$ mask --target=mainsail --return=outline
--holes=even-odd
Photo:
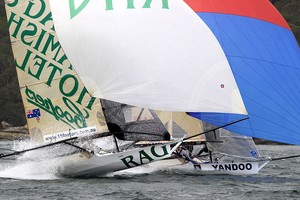
[[[92,0],[77,1],[73,0],[52,0],[50,1],[56,33],[63,48],[74,67],[93,96],[130,105],[156,110],[217,112],[228,113],[246,114],[246,110],[225,55],[220,45],[208,27],[182,0],[137,0],[133,1],[123,0],[108,0],[104,1]]]
[[[67,58],[56,36],[49,6],[47,1],[14,1],[6,3],[6,9],[11,41],[15,60],[20,89],[26,114],[30,134],[32,139],[38,142],[47,143],[54,142],[68,138],[80,136],[93,133],[100,133],[108,131],[100,103],[96,98],[90,96],[87,89],[83,84]]]
[[[184,0],[207,25],[218,40],[222,47],[232,70],[243,99],[246,108],[248,112],[249,119],[240,123],[225,128],[237,133],[253,137],[292,144],[300,144],[300,92],[299,88],[300,66],[300,49],[295,38],[288,25],[284,19],[268,0],[251,0],[247,1],[227,0],[226,2],[222,0]],[[221,113],[199,113],[189,113],[202,120],[219,126],[243,117],[238,115],[225,115]]]

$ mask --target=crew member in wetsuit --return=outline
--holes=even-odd
[[[199,152],[197,155],[199,156],[204,152],[209,154],[210,161],[212,164],[212,152],[208,149],[207,144],[205,141],[204,146]]]
[[[176,153],[176,154],[180,156],[184,159],[188,161],[194,163],[192,164],[197,164],[197,162],[196,162],[190,157],[189,152],[185,147],[181,146],[177,148]]]

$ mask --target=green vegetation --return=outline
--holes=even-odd
[[[300,1],[298,0],[274,0],[271,2],[273,2],[275,6],[283,16],[286,20],[291,28],[298,42],[299,45],[300,43]]]
[[[0,103],[0,121],[6,121],[11,124],[15,126],[21,126],[26,124],[23,106],[19,90],[13,58],[9,39],[7,26],[6,19],[6,15],[4,7],[4,1],[0,0],[0,96],[1,94]],[[282,14],[289,24],[296,37],[299,44],[300,44],[300,0],[270,0],[275,6]]]
[[[16,72],[9,36],[6,19],[6,15],[4,7],[4,1],[0,0],[0,96],[1,94],[0,103],[0,122],[5,121],[15,126],[21,126],[26,124],[26,118],[25,120],[24,110],[19,89],[18,80],[17,82]]]

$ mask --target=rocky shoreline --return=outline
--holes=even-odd
[[[29,134],[28,129],[26,125],[25,126],[17,127],[13,127],[7,123],[3,121],[2,123],[1,121],[0,134],[0,140],[20,140],[29,139]]]
[[[277,142],[271,141],[255,138],[253,139],[256,145],[290,145],[288,144]]]
[[[29,139],[29,134],[18,133],[6,132],[2,132],[1,130],[0,135],[0,140],[24,140]]]

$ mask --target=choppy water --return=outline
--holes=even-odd
[[[57,177],[51,172],[50,167],[34,165],[31,163],[21,162],[18,164],[8,161],[0,160],[0,199],[96,199],[166,199],[215,199],[270,199],[274,200],[293,199],[300,199],[300,158],[294,158],[294,159],[275,161],[269,164],[256,175],[242,176],[218,175],[200,175],[195,172],[191,172],[185,173],[181,171],[171,170],[166,170],[149,174],[138,174],[110,175],[99,178],[87,179],[74,179]],[[263,156],[278,157],[300,154],[300,146],[293,146],[260,145],[258,146]],[[11,146],[6,142],[0,141],[1,148],[8,148]]]

